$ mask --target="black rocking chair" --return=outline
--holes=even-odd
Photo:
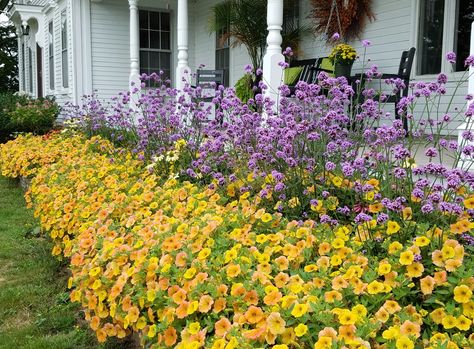
[[[399,66],[398,74],[382,74],[380,79],[401,79],[405,86],[404,88],[399,90],[395,93],[387,96],[385,96],[384,103],[394,103],[395,107],[395,118],[398,119],[402,118],[403,124],[405,131],[408,131],[408,121],[405,115],[400,116],[399,110],[397,106],[400,100],[404,97],[408,97],[410,77],[416,49],[413,47],[407,51],[403,51],[402,54]],[[380,99],[380,96],[377,97]]]

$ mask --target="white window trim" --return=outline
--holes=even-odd
[[[445,0],[444,22],[443,29],[443,35],[442,52],[443,56],[441,62],[441,70],[440,72],[448,74],[451,79],[457,80],[461,79],[464,73],[463,71],[454,71],[453,66],[445,60],[445,55],[446,53],[454,50],[454,32],[457,0]],[[421,0],[412,1],[411,10],[412,15],[411,20],[411,46],[416,48],[415,58],[413,63],[412,70],[414,79],[419,80],[423,79],[426,80],[434,80],[439,74],[418,74],[418,63],[417,54],[419,54],[419,45],[418,45],[420,17],[421,13],[420,9],[421,5]]]

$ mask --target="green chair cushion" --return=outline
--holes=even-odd
[[[296,66],[298,67],[294,67],[286,68],[284,71],[284,84],[287,85],[291,86],[296,84],[303,69],[303,67],[300,67]]]
[[[334,72],[334,65],[329,58],[325,57],[326,58],[322,58],[322,60],[320,66],[321,69],[328,70]],[[327,73],[331,76],[334,76],[334,74]]]

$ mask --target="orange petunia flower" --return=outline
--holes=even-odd
[[[168,327],[164,333],[164,341],[166,346],[170,347],[172,346],[176,343],[177,339],[177,333],[174,327]]]
[[[241,268],[239,264],[231,264],[227,267],[226,272],[227,276],[230,278],[234,278],[238,276],[241,272]]]
[[[265,332],[267,327],[263,326],[255,329],[244,331],[243,334],[244,338],[255,340],[259,339]]]
[[[105,330],[103,329],[98,329],[96,332],[97,339],[99,343],[104,343],[107,339],[107,334]]]
[[[282,293],[278,291],[272,291],[265,296],[263,300],[266,305],[275,305],[280,301],[282,297]]]
[[[326,327],[318,333],[318,336],[319,338],[324,337],[329,337],[333,339],[337,339],[337,332],[334,328],[330,327]]]
[[[274,279],[275,285],[276,287],[281,288],[288,283],[289,279],[290,279],[288,274],[280,272],[280,273],[276,275]]]
[[[179,319],[182,319],[188,316],[188,312],[189,302],[185,301],[182,301],[176,309],[175,311],[176,315]]]
[[[217,287],[217,291],[219,296],[223,296],[227,294],[228,290],[228,286],[224,284],[222,284]]]
[[[122,309],[124,312],[128,312],[132,306],[131,299],[132,298],[128,295],[122,299]]]
[[[214,313],[218,313],[225,309],[226,305],[226,299],[222,297],[220,298],[219,298],[215,301],[213,311]]]
[[[260,322],[260,321],[263,317],[263,312],[261,308],[251,305],[245,313],[244,316],[248,323],[253,324]]]
[[[283,334],[285,331],[285,327],[286,323],[282,318],[279,312],[272,312],[268,317],[266,320],[267,328],[269,332],[275,335]]]
[[[284,256],[280,256],[274,260],[275,264],[276,264],[280,271],[283,271],[288,269],[289,263],[288,259]]]
[[[355,336],[356,328],[354,325],[342,325],[344,326],[340,326],[338,330],[338,338],[341,340],[345,340],[346,342],[354,340]]]
[[[335,303],[333,302],[338,301],[342,300],[342,295],[340,292],[336,291],[327,291],[329,292],[325,292],[324,297],[325,301],[329,303]]]
[[[430,276],[423,277],[425,278],[420,279],[420,288],[423,294],[426,295],[432,294],[434,287],[436,284],[436,282],[434,278]]]
[[[198,309],[201,313],[208,313],[211,308],[214,302],[214,301],[211,296],[208,295],[204,295],[200,297]]]
[[[259,300],[258,293],[254,290],[252,290],[245,293],[244,300],[247,304],[253,305],[257,305]]]
[[[214,327],[216,336],[221,337],[225,336],[227,332],[231,329],[232,326],[230,321],[226,318],[224,317],[222,318],[216,322]]]
[[[95,317],[92,317],[90,322],[90,326],[92,330],[97,331],[99,327],[100,323],[100,318],[97,316],[93,316]]]
[[[187,264],[187,253],[183,251],[181,252],[180,252],[176,255],[175,262],[176,266],[181,267],[185,267]]]
[[[172,295],[172,298],[175,303],[179,305],[180,304],[184,301],[185,301],[187,297],[187,293],[184,289],[180,289]]]
[[[421,328],[420,325],[414,322],[408,321],[410,320],[405,320],[401,326],[400,327],[400,333],[403,335],[409,336],[413,336],[417,338],[420,336],[420,332]]]

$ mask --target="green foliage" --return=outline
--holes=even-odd
[[[265,20],[267,12],[267,0],[226,0],[212,7],[210,22],[210,30],[213,32],[218,32],[223,28],[228,28],[228,31],[223,35],[222,40],[231,39],[231,45],[234,46],[244,45],[248,52],[254,69],[262,67],[264,53],[266,48],[267,24]],[[283,40],[282,47],[291,47],[294,51],[298,51],[300,36],[305,33],[309,33],[309,27],[301,25],[295,19],[289,19],[284,22],[282,34]],[[286,0],[283,5],[288,8],[293,7],[296,0]]]
[[[0,25],[0,93],[5,92],[18,90],[18,70],[17,53],[18,47],[15,27],[12,25]]]
[[[243,76],[236,82],[235,87],[237,97],[244,103],[248,103],[246,102],[255,95],[253,95],[252,85],[253,79],[251,74],[246,74]]]
[[[10,92],[11,93],[0,93],[0,143],[2,143],[9,139],[11,133],[14,131],[11,122],[10,112],[14,111],[18,102],[22,104],[27,102],[27,98],[23,96],[19,96],[14,94]]]
[[[7,92],[0,94],[0,144],[10,139],[14,133],[29,132],[36,134],[42,134],[46,133],[52,129],[59,112],[59,106],[52,99],[41,99],[33,100],[24,95],[20,95],[16,93]]]
[[[14,132],[31,132],[37,134],[44,134],[53,128],[57,116],[59,112],[59,106],[53,101],[49,99],[39,99],[35,100],[28,100],[25,104],[18,103],[17,106],[13,111],[9,112],[11,128]]]

